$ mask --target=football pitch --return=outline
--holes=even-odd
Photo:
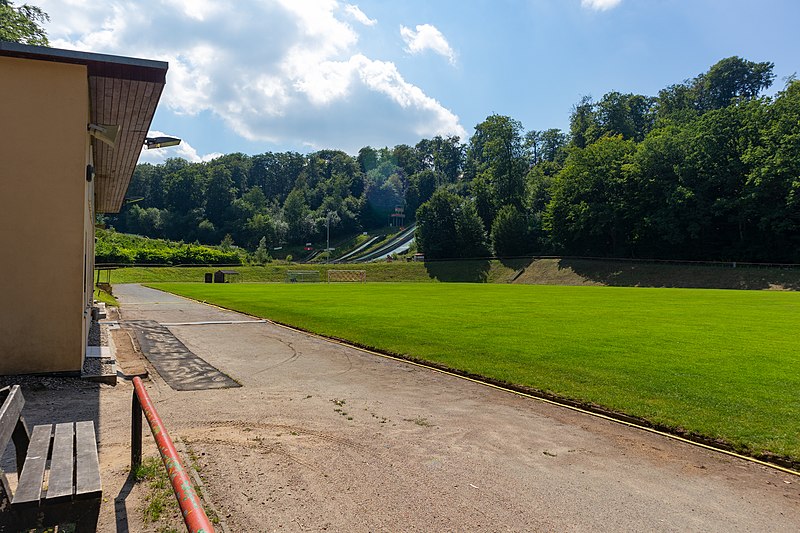
[[[800,293],[785,292],[472,284],[369,283],[365,284],[232,284],[158,283],[153,287],[389,352],[443,364],[456,369],[598,405],[666,426],[725,441],[743,452],[775,454],[800,461]]]

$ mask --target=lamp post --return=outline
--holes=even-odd
[[[326,219],[327,238],[326,241],[326,264],[329,263],[330,257],[330,222],[332,211],[328,211]]]

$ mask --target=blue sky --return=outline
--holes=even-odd
[[[783,87],[782,78],[800,71],[800,40],[797,33],[800,5],[796,0],[414,0],[393,1],[359,0],[348,2],[329,0],[118,0],[110,3],[93,0],[32,0],[52,16],[47,28],[52,46],[170,61],[167,86],[151,130],[184,138],[183,147],[145,152],[141,160],[156,162],[173,155],[197,161],[236,151],[252,154],[273,151],[337,148],[355,154],[362,145],[391,146],[437,135],[460,135],[465,141],[480,121],[493,112],[519,119],[526,129],[568,128],[570,108],[585,94],[598,98],[610,90],[654,95],[663,87],[697,75],[722,58],[737,55],[753,61],[774,61],[777,78],[773,91]]]

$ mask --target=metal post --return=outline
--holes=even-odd
[[[197,493],[191,482],[188,474],[182,464],[173,443],[144,386],[140,377],[133,377],[134,393],[141,405],[141,409],[149,425],[170,480],[185,523],[190,533],[214,533],[214,528],[204,511]]]
[[[136,390],[134,390],[132,397],[131,452],[131,471],[134,472],[136,468],[140,466],[142,462],[142,411],[140,402],[137,395]]]
[[[330,220],[332,212],[330,210],[327,214],[326,223],[327,231],[326,260],[326,264],[330,262]]]

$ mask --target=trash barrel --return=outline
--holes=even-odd
[[[213,273],[205,273],[204,277],[205,279],[205,283],[212,283],[213,281]]]

